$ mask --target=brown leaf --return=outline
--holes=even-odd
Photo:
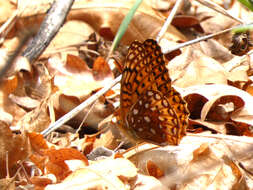
[[[204,105],[208,100],[208,99],[201,95],[196,93],[191,93],[193,94],[190,94],[184,97],[184,98],[187,103],[187,107],[190,113],[190,118],[192,119],[196,119],[200,118],[201,113],[201,109],[202,110]]]
[[[158,179],[164,176],[164,172],[152,161],[150,159],[147,163],[147,170],[150,176],[152,176]]]
[[[45,172],[45,168],[47,161],[47,157],[42,155],[36,154],[31,154],[29,157],[29,158],[37,167],[38,168],[39,168],[44,175]]]
[[[0,145],[1,143],[0,150],[0,178],[2,178],[6,177],[6,163],[8,163],[8,168],[10,172],[10,176],[14,176],[12,175],[16,172],[17,166],[18,168],[17,162],[22,160],[26,158],[27,157],[29,152],[27,139],[22,135],[17,135],[13,134],[8,125],[1,121],[0,122]],[[9,160],[7,162],[6,158],[7,159]]]
[[[229,95],[225,96],[217,97],[206,103],[202,111],[202,117],[201,115],[202,120],[217,121],[229,121],[231,117],[232,114],[238,111],[244,107],[245,103],[240,97],[231,95]],[[204,112],[208,114],[205,116]]]
[[[43,153],[42,151],[45,149],[48,149],[49,148],[46,141],[43,136],[44,135],[39,134],[41,133],[31,132],[27,132],[27,135],[30,141],[31,146],[33,150],[34,151],[40,154],[44,154]]]
[[[86,23],[79,20],[69,20],[63,25],[55,37],[40,57],[41,58],[46,59],[44,58],[49,58],[53,55],[57,53],[59,53],[64,61],[65,59],[66,61],[66,57],[70,54],[78,56],[80,51],[83,47],[84,51],[88,51],[85,45],[85,41],[87,41],[89,36],[94,32],[94,30],[91,26]]]
[[[113,0],[104,2],[102,3],[98,0],[89,1],[85,0],[75,1],[69,14],[67,20],[75,20],[81,21],[90,25],[97,33],[104,34],[104,30],[110,31],[108,36],[108,32],[105,33],[105,37],[115,36],[122,21],[132,6],[134,2],[133,0],[125,1],[117,1]],[[148,38],[153,38],[157,35],[161,28],[164,22],[164,17],[158,15],[156,11],[146,2],[143,2],[135,14],[133,19],[130,24],[121,42],[125,44],[129,44],[136,39],[143,41]],[[43,17],[36,17],[35,15],[39,14],[44,15],[49,5],[44,5],[36,4],[35,7],[37,8],[26,9],[23,11],[18,23],[24,23],[26,28],[34,26],[29,22],[24,22],[28,16],[30,19],[34,18],[33,23],[41,23]],[[184,41],[186,40],[182,34],[173,26],[170,25],[165,35],[165,38],[175,41]],[[20,30],[20,25],[16,24],[19,26]],[[86,34],[84,29],[84,33]]]
[[[179,28],[188,28],[192,27],[196,29],[196,31],[201,32],[199,33],[204,33],[204,31],[200,24],[199,20],[194,16],[182,15],[178,15],[174,17],[171,24]]]
[[[106,61],[102,57],[98,57],[95,61],[93,67],[93,73],[94,79],[99,81],[100,80],[105,80],[107,78],[113,78],[113,74],[109,66]]]
[[[232,40],[232,44],[229,48],[232,54],[240,56],[247,54],[247,53],[251,48],[252,50],[252,46],[249,32],[242,32],[244,33],[239,33],[233,34]]]
[[[34,176],[30,178],[31,183],[35,185],[35,186],[44,187],[48,185],[48,184],[52,184],[53,183],[51,179],[44,177],[36,176]]]
[[[48,149],[45,141],[42,137],[42,136],[38,134],[30,133],[29,136],[32,141],[32,147],[36,149],[40,147],[42,148],[38,150],[36,150],[39,154],[35,153],[30,156],[30,160],[44,173],[46,170],[46,173],[53,173],[59,181],[63,179],[71,173],[71,171],[68,166],[65,162],[67,160],[80,160],[86,165],[88,165],[88,161],[86,157],[78,151],[75,149],[68,148],[64,148],[57,150],[53,148]],[[39,142],[41,139],[42,143]]]
[[[233,121],[233,122],[226,123],[225,128],[226,126],[227,132],[226,134],[230,135],[243,136],[248,136],[253,137],[252,125],[250,125],[246,123]]]
[[[229,116],[231,120],[238,122],[243,122],[252,125],[252,116],[253,110],[251,104],[253,103],[253,99],[251,95],[244,91],[231,86],[225,85],[214,84],[212,85],[206,85],[190,87],[185,90],[185,95],[188,94],[197,93],[209,99],[208,104],[210,105],[205,105],[202,110],[201,117],[202,120],[204,121],[208,113],[210,106],[211,108],[214,102],[218,103],[219,105],[219,101],[215,102],[220,99],[223,103],[231,101],[228,105],[229,110],[226,112],[230,114],[227,116],[223,114],[224,118],[228,119],[228,116]],[[231,107],[229,108],[229,106],[233,106]],[[223,110],[224,112],[224,108],[222,108]]]
[[[1,23],[9,18],[16,9],[15,5],[10,1],[4,1],[0,2],[0,21]]]
[[[86,62],[83,61],[80,57],[69,54],[67,55],[66,66],[66,70],[67,70],[72,73],[77,73],[77,74],[81,72],[90,72],[91,70],[86,63]]]
[[[48,72],[46,67],[42,64],[36,64],[31,72],[23,72],[19,75],[18,88],[15,89],[10,95],[10,99],[15,103],[21,107],[25,108],[29,110],[33,109],[40,105],[41,101],[46,100],[44,99],[48,98],[52,91],[51,77]]]
[[[4,178],[0,179],[0,189],[3,190],[11,190],[15,189],[15,177],[11,178],[5,177],[7,178]]]
[[[222,133],[222,134],[226,134],[226,132],[223,122],[222,124],[218,123],[206,122],[199,119],[194,119],[196,120],[189,119],[189,123],[188,125],[187,132],[196,133],[200,133],[205,131],[209,131],[213,134]]]
[[[85,138],[85,140],[82,146],[84,147],[82,148],[85,155],[89,154],[93,149],[95,140],[96,140],[96,136],[95,135],[93,136],[86,135]]]
[[[56,150],[57,149],[50,149],[44,150],[44,155],[48,156],[50,161],[50,162],[55,163],[61,163],[66,160],[70,160],[75,159],[81,160],[87,165],[88,165],[88,161],[86,157],[81,153],[77,150],[72,148],[64,148]]]

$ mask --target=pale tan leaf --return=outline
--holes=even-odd
[[[137,174],[137,170],[132,163],[127,160],[123,159],[108,159],[106,160],[98,161],[85,168],[79,169],[71,174],[61,183],[53,185],[49,185],[45,188],[46,190],[57,189],[64,189],[69,190],[73,189],[78,190],[78,189],[82,190],[89,189],[108,189],[106,188],[113,189],[126,189],[127,185],[130,185],[128,181],[134,180]]]

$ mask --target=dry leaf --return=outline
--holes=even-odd
[[[164,172],[152,161],[150,159],[147,163],[147,170],[150,176],[152,176],[158,179],[159,179],[159,178],[164,176]]]
[[[186,49],[182,55],[176,57],[169,63],[168,67],[170,75],[172,79],[172,81],[176,79],[178,79],[173,84],[179,87],[186,87],[196,85],[214,83],[222,84],[226,84],[227,82],[227,73],[224,68],[220,65],[220,63],[213,59],[205,55],[197,49],[196,49],[192,47],[190,48],[186,48]]]
[[[0,178],[2,178],[6,177],[6,164],[7,162],[10,173],[10,176],[13,176],[18,166],[17,162],[22,160],[26,158],[27,157],[29,152],[27,140],[23,135],[19,135],[13,134],[8,125],[3,122],[1,122],[0,131]],[[6,159],[8,159],[8,162],[7,161]]]
[[[94,71],[91,70],[82,59],[76,56],[72,55],[68,55],[67,57],[67,61],[65,65],[62,62],[61,66],[60,63],[56,66],[53,62],[57,61],[51,60],[52,62],[52,66],[55,69],[54,76],[55,74],[54,81],[55,84],[64,95],[77,97],[80,99],[82,99],[88,96],[92,91],[102,87],[107,84],[107,83],[113,79],[112,72],[108,72],[108,69],[105,76],[104,70],[100,68],[102,70],[98,70],[98,68]]]
[[[132,185],[132,183],[135,179],[137,175],[137,170],[131,162],[125,159],[118,158],[120,159],[108,159],[96,162],[85,168],[77,170],[71,174],[61,183],[53,185],[48,185],[44,190],[59,189],[65,190],[80,189],[84,190],[87,189],[115,189],[113,188],[120,189],[129,189],[129,185]]]
[[[187,88],[183,94],[186,95],[197,93],[201,95],[206,97],[207,99],[212,100],[216,99],[218,97],[234,96],[238,98],[234,99],[237,101],[233,103],[234,105],[234,109],[236,106],[241,109],[237,111],[232,113],[231,115],[231,119],[238,122],[243,122],[252,125],[252,119],[253,111],[251,105],[253,103],[253,99],[251,95],[244,91],[231,86],[218,84],[215,84],[211,85],[202,85]],[[207,115],[205,114],[203,113],[203,115]],[[241,110],[242,105],[243,107]]]
[[[232,114],[237,112],[244,107],[245,103],[240,97],[233,95],[221,95],[220,97],[218,96],[215,97],[211,100],[207,102],[204,106],[202,110],[201,117],[202,120],[217,121],[229,121],[231,117]]]
[[[121,2],[113,0],[101,3],[100,0],[86,1],[88,0],[80,0],[82,1],[77,1],[73,4],[72,9],[69,14],[67,20],[76,20],[81,21],[88,24],[98,33],[104,37],[108,37],[108,35],[110,40],[116,33],[123,19],[126,15],[132,6],[134,2],[133,0],[125,1],[121,1]],[[147,2],[143,2],[135,14],[133,19],[130,24],[124,36],[121,43],[128,44],[136,39],[138,39],[142,41],[148,38],[155,38],[162,26],[165,18],[161,14],[159,17],[157,13]],[[42,22],[43,17],[47,10],[49,5],[47,2],[42,4],[40,3],[31,4],[23,11],[21,17],[18,21],[16,25],[17,30],[20,30],[24,28],[28,28],[35,27],[33,23],[38,24]],[[169,26],[168,32],[165,34],[165,38],[175,41],[186,41],[185,37],[173,26]]]

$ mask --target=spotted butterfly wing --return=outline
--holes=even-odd
[[[131,131],[132,135],[134,135],[136,140],[141,142],[143,140],[156,144],[160,145],[175,144],[179,144],[178,131],[179,122],[177,116],[175,112],[169,103],[168,99],[162,95],[162,93],[158,91],[147,90],[143,95],[136,103],[132,108],[127,117],[127,122],[128,126]]]
[[[154,40],[149,39],[142,43],[136,41],[132,43],[129,49],[125,65],[122,76],[121,85],[121,94],[120,98],[121,108],[121,119],[122,123],[121,128],[126,135],[132,140],[136,142],[147,141],[159,145],[174,144],[178,144],[181,139],[185,134],[187,123],[188,112],[184,101],[176,90],[171,87],[171,81],[167,69],[166,69],[163,55],[159,46]]]

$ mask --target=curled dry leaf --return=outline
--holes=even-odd
[[[73,14],[70,13],[69,18],[81,19],[89,24],[100,34],[103,28],[109,28],[112,34],[115,35],[123,19],[126,15],[132,6],[135,1],[124,1],[118,2],[112,1],[101,4],[99,1],[93,0],[95,1],[90,1],[85,4],[79,3],[74,4],[73,7],[74,7]],[[164,17],[158,16],[156,12],[148,3],[144,1],[138,9],[135,14],[128,28],[121,41],[122,43],[126,44],[130,43],[136,39],[143,41],[148,38],[154,38],[158,33],[163,25]],[[165,38],[170,39],[174,41],[185,39],[183,35],[179,32],[173,26],[169,26],[168,32],[165,34]],[[80,9],[85,6],[85,9]],[[78,7],[79,9],[74,10]]]
[[[48,156],[50,161],[57,164],[57,163],[61,163],[66,160],[76,159],[81,160],[87,165],[88,165],[88,161],[86,157],[81,153],[77,150],[72,148],[62,148],[57,150],[52,148],[50,149],[46,149],[43,154],[47,156]]]
[[[200,86],[202,85],[187,88],[183,94],[186,95],[187,93],[186,99],[192,100],[197,93],[200,97],[204,96],[209,101],[201,103],[201,108],[197,107],[196,113],[201,109],[201,113],[200,117],[202,121],[209,120],[210,121],[215,121],[224,122],[221,124],[225,125],[228,122],[232,122],[234,126],[236,122],[241,122],[249,125],[253,125],[252,120],[253,111],[251,105],[253,103],[253,99],[251,95],[246,92],[231,86],[215,84],[211,85],[206,85]],[[193,112],[194,105],[196,101],[192,101],[193,105],[191,105],[191,101],[188,101],[189,107]],[[214,126],[210,124],[210,129]],[[204,125],[208,123],[203,122]],[[193,119],[198,119],[197,117]],[[242,128],[238,130],[243,130]],[[216,131],[221,131],[220,129]],[[190,96],[193,94],[193,97]]]
[[[44,149],[48,149],[49,148],[46,141],[43,136],[43,135],[40,134],[35,132],[28,132],[26,133],[30,141],[31,147],[33,151],[39,153],[39,154],[43,154],[42,150]]]
[[[245,103],[241,98],[235,95],[222,95],[217,97],[215,97],[211,100],[207,102],[204,106],[202,110],[201,118],[202,120],[217,121],[229,121],[233,113],[237,112],[244,107]]]
[[[159,180],[151,176],[144,175],[142,174],[138,174],[138,180],[137,178],[136,184],[134,190],[140,190],[147,189],[152,190],[156,189],[163,190],[167,190],[168,188],[167,186],[162,184]]]
[[[34,176],[30,178],[31,183],[35,185],[36,189],[42,188],[48,185],[48,184],[52,184],[53,182],[52,180],[46,177]]]
[[[32,132],[41,132],[47,128],[50,124],[51,122],[51,118],[49,117],[48,110],[49,103],[48,99],[47,99],[42,102],[41,102],[39,106],[38,106],[33,110],[27,113],[18,121],[17,126],[21,126],[21,130],[26,130]]]
[[[51,120],[49,117],[47,108],[50,106],[50,102],[48,98],[51,94],[52,90],[51,78],[46,68],[43,64],[38,64],[34,66],[34,68],[31,73],[25,72],[20,72],[17,78],[17,85],[15,89],[8,95],[8,100],[18,105],[17,107],[21,107],[28,110],[35,109],[27,113],[20,118],[19,118],[17,126],[22,127],[20,128],[24,130],[36,131],[40,132],[46,128],[47,128]]]
[[[186,95],[184,98],[187,103],[187,107],[190,113],[190,118],[192,119],[196,119],[200,118],[201,112],[202,109],[205,104],[208,100],[208,99],[200,94],[196,93],[193,93]]]
[[[228,134],[228,131],[227,131],[225,126],[223,126],[227,124],[226,122],[224,125],[224,122],[211,122],[203,121],[199,119],[190,120],[192,119],[189,120],[189,125],[187,129],[188,132],[195,133],[199,133],[207,131],[211,132],[213,134],[218,134],[216,133],[224,134]]]
[[[90,136],[86,135],[84,141],[82,145],[82,149],[85,155],[89,154],[93,149],[94,147],[94,143],[96,140],[96,136],[94,135],[95,136]]]
[[[223,46],[222,44],[217,41],[213,39],[209,39],[208,41],[203,41],[198,44],[199,46],[199,48],[205,55],[214,59],[223,65],[224,62],[227,62],[234,58],[234,56],[230,53],[228,49]]]

